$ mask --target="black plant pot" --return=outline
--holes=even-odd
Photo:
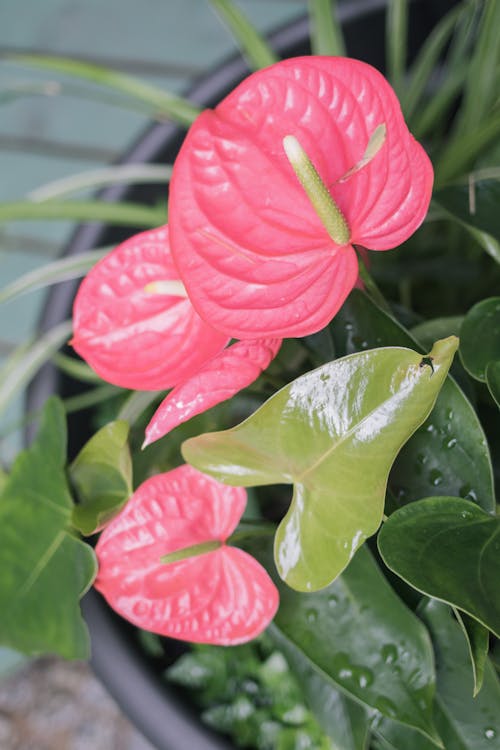
[[[131,720],[158,750],[230,750],[230,743],[203,726],[194,709],[164,682],[140,646],[134,629],[113,613],[98,594],[91,590],[84,598],[82,608],[91,633],[92,647],[92,664],[96,673]],[[349,55],[366,61],[384,70],[384,0],[346,0],[339,5],[339,16],[343,26]],[[150,127],[123,159],[121,163],[172,163],[184,137],[184,129],[172,124],[157,124]],[[202,80],[192,90],[189,97],[194,103],[212,107],[249,73],[241,58],[233,58]],[[66,255],[80,254],[97,246],[117,244],[135,232],[129,228],[109,227],[99,223],[84,224],[77,229],[66,249]],[[415,53],[439,18],[454,4],[452,0],[415,0],[411,7],[411,21],[410,57]],[[27,402],[28,411],[39,409],[51,394],[71,395],[73,385],[60,375],[53,366],[48,365],[41,371],[29,390]],[[40,330],[45,331],[69,317],[78,282],[68,282],[54,288],[48,298],[40,323]],[[307,20],[303,18],[271,36],[272,46],[284,57],[309,53]],[[162,187],[145,185],[132,187],[116,186],[101,192],[101,198],[111,202],[127,200],[151,204],[167,199]],[[92,432],[84,418],[78,416],[69,420],[69,453],[73,456]],[[176,643],[172,642],[172,661],[181,650]]]

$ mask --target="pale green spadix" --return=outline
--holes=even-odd
[[[313,164],[297,139],[291,135],[286,135],[283,140],[283,146],[287,157],[297,177],[308,197],[316,213],[329,235],[336,244],[343,245],[349,243],[351,234],[349,226],[342,212],[334,200]]]
[[[300,591],[313,591],[325,587],[341,573],[365,539],[376,532],[382,520],[387,480],[392,463],[403,445],[428,416],[445,379],[459,340],[453,336],[437,342],[426,357],[407,348],[387,347],[356,353],[329,363],[300,377],[279,391],[244,422],[229,430],[201,435],[185,442],[181,447],[185,460],[200,470],[232,486],[251,486],[290,483],[295,488],[290,508],[278,528],[275,539],[275,562],[281,577],[293,588]]]

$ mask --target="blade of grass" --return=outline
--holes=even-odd
[[[408,0],[389,0],[387,7],[386,18],[386,49],[388,78],[399,95],[403,89],[404,76],[406,64],[408,32]]]
[[[110,203],[94,200],[96,201],[53,201],[42,203],[35,203],[31,201],[5,202],[0,204],[0,223],[4,222],[26,220],[62,220],[85,221],[99,221],[117,224],[123,226],[152,227],[160,225],[166,221],[166,212],[164,208],[156,208],[133,203]]]
[[[68,398],[63,401],[66,413],[68,414],[92,407],[122,393],[123,390],[115,386],[108,384],[104,384],[90,389],[81,394]]]
[[[64,321],[39,338],[29,346],[25,345],[11,355],[0,370],[0,413],[9,404],[13,397],[27,385],[36,373],[68,339],[72,330],[72,321]]]
[[[417,140],[422,140],[432,129],[435,132],[440,129],[443,122],[448,120],[450,111],[461,91],[467,70],[466,62],[446,74],[445,78],[440,81],[435,91],[426,104],[419,113],[415,113],[411,125],[411,130]]]
[[[80,61],[65,57],[42,55],[8,54],[4,58],[21,65],[46,70],[84,80],[89,83],[99,85],[128,95],[155,108],[158,113],[183,125],[189,126],[200,112],[199,108],[186,100],[135,77],[112,70],[104,66]]]
[[[464,5],[462,4],[448,12],[434,28],[427,38],[412,66],[404,89],[401,93],[400,103],[406,118],[410,119],[415,111],[419,109],[420,101],[430,78],[446,45],[456,26],[457,22],[464,10]]]
[[[117,419],[121,419],[129,422],[132,426],[142,414],[164,391],[133,391],[122,406],[117,416]]]
[[[463,97],[457,117],[454,132],[458,135],[472,132],[485,118],[498,98],[500,87],[500,77],[499,73],[500,55],[499,33],[500,25],[500,3],[496,0],[485,0],[473,54],[468,63],[468,73],[466,78]]]
[[[500,106],[491,115],[472,130],[451,140],[441,153],[439,159],[435,164],[436,188],[444,183],[458,177],[471,167],[478,156],[500,137]]]
[[[21,276],[0,290],[0,304],[7,302],[23,294],[68,280],[84,276],[90,268],[109,251],[110,247],[98,249],[72,257],[66,257],[40,267]]]
[[[337,19],[337,5],[336,0],[310,0],[309,5],[309,12],[311,32],[311,43],[312,53],[316,55],[322,55],[345,56],[346,50],[341,27]]]
[[[56,353],[53,358],[53,362],[60,371],[79,381],[94,384],[102,384],[103,382],[102,378],[90,368],[90,366],[80,360],[62,353]]]
[[[257,70],[273,64],[279,59],[263,37],[243,13],[231,0],[209,0],[216,13],[231,32],[241,52],[253,70]]]
[[[47,183],[29,193],[27,197],[30,201],[39,202],[64,197],[88,189],[96,189],[115,184],[168,184],[172,171],[172,165],[148,164],[125,164],[87,171]]]

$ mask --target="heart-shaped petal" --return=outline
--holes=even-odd
[[[122,387],[145,390],[159,390],[169,388],[188,377],[223,348],[227,341],[227,336],[216,331],[199,317],[185,294],[170,253],[168,230],[166,226],[141,233],[124,242],[98,263],[85,278],[75,299],[73,347],[94,369],[104,379]],[[159,282],[160,292],[147,290]],[[162,285],[168,289],[166,293],[161,293]]]
[[[207,363],[193,376],[173,389],[161,403],[146,429],[145,446],[159,439],[180,424],[194,416],[229,398],[255,381],[276,355],[281,345],[281,339],[262,339],[237,342],[220,353]]]
[[[188,466],[183,465],[167,473],[154,476],[138,488],[121,514],[114,519],[102,533],[96,548],[99,565],[99,571],[95,586],[104,596],[112,608],[135,625],[162,635],[195,642],[228,645],[240,643],[251,639],[265,629],[275,614],[278,604],[278,592],[264,568],[251,556],[239,549],[226,546],[224,542],[237,525],[246,505],[246,490],[226,486]],[[166,554],[209,541],[221,542],[220,548],[200,555],[165,564],[160,561]]]
[[[212,111],[204,112],[192,126],[176,161],[170,192],[170,220],[173,256],[196,310],[214,326],[239,338],[265,336],[301,336],[315,332],[329,322],[357,280],[357,262],[351,244],[339,246],[329,236],[300,183],[283,149],[283,137],[293,135],[305,150],[350,227],[351,242],[375,249],[388,249],[406,240],[423,220],[430,200],[433,176],[432,167],[425,152],[409,133],[393,90],[379,72],[363,62],[344,58],[304,57],[284,61],[251,75]],[[372,135],[379,125],[385,125],[386,140],[369,162],[346,176],[363,158]]]

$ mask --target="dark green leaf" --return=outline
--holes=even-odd
[[[495,362],[491,362],[487,365],[486,372],[486,382],[492,396],[500,408],[500,361]]]
[[[460,496],[475,500],[487,511],[495,511],[492,467],[485,435],[474,409],[454,381],[449,377],[443,386],[431,415],[406,444],[397,457],[389,479],[389,486],[400,505],[431,495]],[[396,321],[377,307],[365,294],[354,290],[331,324],[337,352],[341,354],[377,346],[406,346],[418,348],[418,342]]]
[[[202,435],[183,443],[183,455],[189,463],[226,483],[241,486],[294,483],[294,494],[290,508],[278,528],[275,540],[275,560],[281,576],[291,587],[303,591],[312,591],[327,585],[343,570],[364,540],[378,529],[382,518],[388,472],[401,446],[429,415],[459,342],[454,336],[436,344],[428,359],[410,350],[396,347],[362,352],[332,362],[302,376],[279,391],[242,424],[230,430]]]
[[[64,470],[66,454],[66,430],[63,406],[53,397],[46,404],[37,438],[29,449],[20,454],[12,469],[9,479],[0,498],[0,612],[0,641],[6,645],[27,654],[57,653],[67,658],[86,658],[90,654],[87,629],[81,617],[78,602],[90,585],[97,571],[93,550],[70,533],[70,522],[73,503],[67,487]]]
[[[473,671],[474,683],[474,697],[478,694],[482,686],[486,661],[488,655],[489,641],[489,631],[479,622],[465,613],[455,608],[454,609],[455,615],[464,633],[469,651]]]
[[[378,547],[384,561],[389,568],[411,585],[423,593],[449,603],[470,615],[500,637],[500,589],[498,585],[500,578],[500,518],[488,514],[471,502],[458,498],[435,497],[425,499],[408,505],[392,514],[381,530],[378,537]]]
[[[461,327],[460,336],[460,355],[463,365],[472,376],[481,381],[486,381],[486,368],[490,362],[500,362],[500,297],[494,297],[480,301],[470,310],[465,317]]]
[[[333,686],[366,707],[417,729],[432,738],[436,739],[432,721],[432,703],[434,691],[434,671],[431,645],[425,628],[395,594],[378,568],[365,544],[358,552],[342,575],[326,589],[304,596],[280,584],[280,607],[274,624],[295,648],[300,650],[313,669],[324,679],[330,679]]]
[[[500,202],[500,179],[480,179],[473,182],[453,185],[441,188],[434,193],[434,199],[441,207],[445,209],[456,219],[492,236],[496,241],[500,240],[500,213],[498,209]]]
[[[335,750],[365,750],[369,731],[369,717],[368,712],[363,706],[349,698],[342,692],[337,689],[331,679],[314,665],[301,649],[294,644],[276,625],[271,625],[267,632],[272,637],[280,651],[284,654],[291,669],[299,681],[305,698],[323,729],[333,742]]]
[[[435,719],[446,750],[496,750],[500,737],[500,683],[488,659],[485,666],[484,681],[481,692],[473,699],[472,694],[473,683],[467,648],[458,625],[453,619],[449,608],[433,599],[424,606],[421,613],[424,620],[430,629],[434,644],[436,656],[437,687]]]
[[[85,535],[89,535],[99,530],[117,514],[132,492],[132,463],[127,441],[130,427],[127,422],[119,420],[110,423],[103,427],[87,442],[69,468],[69,475],[76,492],[79,503],[73,508],[72,523]]]

